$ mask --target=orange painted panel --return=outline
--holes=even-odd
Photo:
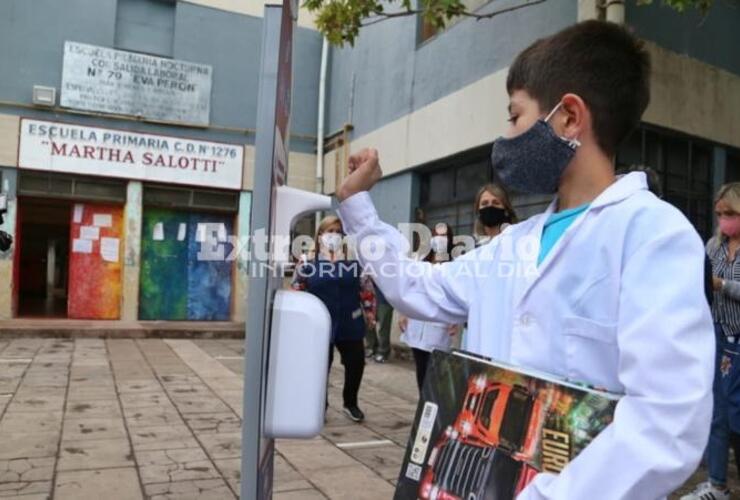
[[[78,319],[120,319],[122,287],[122,273],[123,206],[80,203],[74,206],[72,212],[70,243],[68,305],[68,317]]]

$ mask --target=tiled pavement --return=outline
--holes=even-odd
[[[239,490],[242,342],[238,340],[86,339],[66,340],[24,338],[15,340],[0,340],[0,498],[37,499],[219,499],[235,498]],[[416,401],[416,391],[411,366],[404,363],[370,364],[361,391],[361,405],[368,417],[362,426],[348,421],[341,413],[341,367],[332,371],[327,424],[321,436],[307,441],[280,441],[276,449],[275,499],[391,499]]]

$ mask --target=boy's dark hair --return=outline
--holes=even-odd
[[[638,124],[650,98],[649,80],[650,70],[650,58],[642,42],[624,28],[613,23],[600,21],[586,21],[572,26],[549,37],[537,41],[518,55],[510,68],[507,80],[507,90],[510,95],[517,90],[524,90],[538,102],[543,112],[551,110],[566,93],[574,93],[582,98],[591,111],[595,137],[601,149],[608,155],[613,155],[619,145]]]

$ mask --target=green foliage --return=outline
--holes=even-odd
[[[463,16],[479,19],[487,19],[503,13],[543,2],[547,0],[528,0],[516,6],[481,15],[467,10],[464,0],[304,0],[303,5],[316,16],[317,27],[333,46],[341,46],[346,43],[354,45],[361,27],[392,18],[421,14],[428,23],[439,29],[443,29],[452,19]],[[660,0],[662,4],[669,6],[679,12],[696,9],[705,15],[716,0]],[[652,4],[654,0],[637,0],[638,5]]]

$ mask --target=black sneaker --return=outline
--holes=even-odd
[[[363,421],[365,417],[363,412],[356,406],[349,407],[344,407],[343,411],[349,418],[355,422],[359,422]]]
[[[368,358],[373,358],[376,354],[373,350],[369,350],[369,349],[365,351],[365,357]]]

